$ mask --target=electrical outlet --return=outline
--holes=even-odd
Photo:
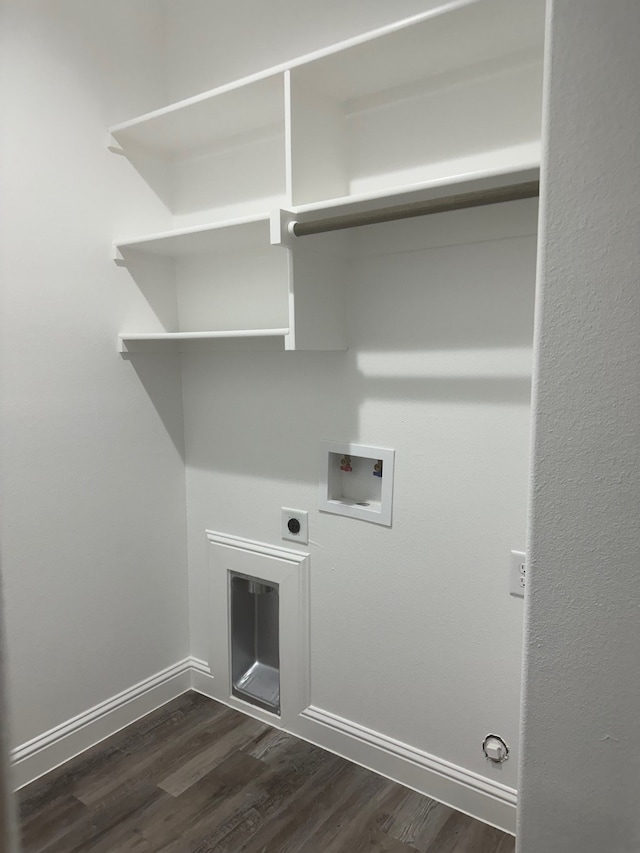
[[[509,591],[512,596],[524,597],[526,586],[526,573],[527,569],[526,562],[526,556],[525,552],[517,551],[512,550],[510,556]]]
[[[304,544],[308,544],[308,512],[306,511],[287,508],[283,507],[281,510],[281,534],[282,538]]]

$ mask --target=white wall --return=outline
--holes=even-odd
[[[640,6],[633,0],[603,4],[595,0],[554,0],[552,7],[541,250],[532,506],[524,705],[524,734],[519,806],[519,852],[524,853],[631,853],[640,849],[640,820],[638,809],[640,690],[640,596],[637,580],[640,563],[640,431],[639,363],[640,175],[638,168],[640,51]]]
[[[206,527],[269,542],[278,542],[280,505],[310,510],[312,669],[312,703],[482,774],[491,772],[479,748],[487,731],[501,732],[517,753],[521,616],[521,602],[506,595],[508,550],[524,547],[528,445],[530,349],[535,252],[535,205],[521,203],[509,209],[464,214],[409,225],[416,242],[436,247],[396,255],[395,227],[376,235],[378,246],[354,265],[350,301],[350,351],[345,354],[224,354],[187,356],[184,368],[193,639],[193,654],[208,658],[207,567],[203,532]],[[319,440],[328,438],[392,446],[397,450],[393,529],[316,512]],[[493,777],[515,786],[515,760]]]
[[[322,48],[328,45],[442,5],[444,0],[343,0],[268,0],[235,0],[231,2],[204,0],[163,0],[167,24],[167,86],[171,100],[178,100]]]
[[[167,215],[159,203],[140,191],[129,164],[106,151],[106,126],[164,102],[162,71],[163,31],[152,0],[118,0],[103,5],[75,0],[10,0],[4,4],[2,59],[2,221],[0,254],[2,283],[0,372],[1,384],[1,548],[5,586],[9,684],[15,746],[185,657],[188,652],[183,441],[179,360],[167,356],[135,365],[116,354],[116,336],[136,294],[134,283],[109,259],[112,236],[136,225],[136,212],[159,224]]]
[[[346,353],[240,353],[185,356],[183,377],[185,409],[193,655],[208,659],[207,566],[206,528],[278,544],[281,505],[309,510],[311,569],[311,703],[515,788],[519,702],[522,602],[507,595],[508,550],[524,548],[528,457],[530,371],[535,265],[536,203],[522,202],[505,207],[447,215],[378,229],[369,234],[362,259],[354,263],[350,293],[350,350]],[[352,441],[396,448],[393,529],[317,512],[318,457],[321,439]],[[501,733],[513,749],[513,760],[498,769],[489,767],[481,752],[481,740],[490,731]]]

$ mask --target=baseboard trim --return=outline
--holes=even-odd
[[[318,707],[310,706],[300,716],[293,733],[372,770],[511,834],[515,834],[517,792],[512,788],[461,767]]]
[[[516,791],[508,787],[467,770],[461,767],[370,729],[352,722],[320,708],[311,706],[303,712],[302,717],[322,724],[388,753],[412,762],[422,768],[490,796],[509,805],[516,806]]]
[[[190,672],[192,676],[196,674],[206,675],[210,678],[214,678],[211,674],[209,664],[205,661],[198,658],[192,657],[189,659],[190,663]]]
[[[517,793],[514,789],[318,707],[309,705],[286,730],[293,734],[508,833],[515,834]],[[194,690],[263,720],[262,711],[238,707],[236,703],[217,696],[209,666],[206,661],[193,657],[188,657],[67,721],[15,748],[11,753],[14,788],[19,789],[190,689]],[[265,722],[276,725],[269,714]]]
[[[515,834],[517,793],[514,789],[449,762],[315,706],[309,706],[289,725],[283,725],[271,715],[238,700],[215,687],[212,676],[202,671],[192,671],[191,689],[246,714],[292,734],[469,815],[510,834]]]
[[[209,672],[207,664],[195,658],[188,657],[143,680],[131,687],[64,722],[13,749],[10,754],[14,787],[19,789],[89,748],[190,689],[192,671]]]

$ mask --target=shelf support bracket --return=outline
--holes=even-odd
[[[107,149],[113,153],[125,156],[125,152],[121,145],[117,141],[110,132],[107,136]]]
[[[121,250],[118,245],[114,243],[112,247],[112,258],[117,266],[123,266],[123,267],[127,265],[126,260],[123,255]]]
[[[288,210],[282,209],[278,209],[271,212],[270,221],[270,244],[274,246],[280,246],[290,248],[292,244],[293,232],[290,225],[294,223],[296,218],[294,213]]]

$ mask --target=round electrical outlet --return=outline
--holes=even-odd
[[[304,510],[300,510],[293,508],[281,507],[281,534],[282,538],[301,544],[308,544],[308,512]]]
[[[300,533],[301,526],[300,521],[296,518],[290,518],[287,525],[289,532],[296,535]]]

